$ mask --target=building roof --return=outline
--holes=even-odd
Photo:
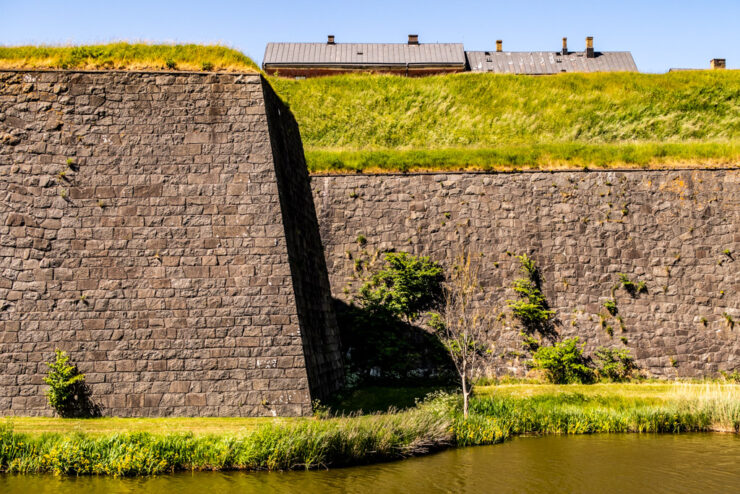
[[[474,72],[488,72],[514,74],[553,74],[563,72],[610,72],[623,71],[638,72],[637,67],[630,52],[596,52],[594,58],[587,58],[585,52],[571,52],[566,55],[556,52],[501,52],[467,51],[466,55],[470,70]]]
[[[263,61],[263,67],[271,65],[297,66],[382,66],[387,65],[464,66],[466,62],[465,54],[462,43],[426,43],[418,44],[396,43],[268,43]]]

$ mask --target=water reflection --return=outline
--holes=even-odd
[[[169,492],[174,494],[239,493],[295,493],[316,494],[349,493],[353,494],[462,492],[469,493],[585,493],[608,492],[651,493],[693,493],[740,492],[740,439],[737,435],[692,434],[688,435],[629,435],[553,436],[538,438],[519,438],[501,445],[448,451],[431,456],[372,466],[311,472],[255,473],[191,473],[151,478],[117,479],[103,477],[57,478],[50,476],[0,476],[0,492],[4,494],[48,493],[61,494],[124,494]]]

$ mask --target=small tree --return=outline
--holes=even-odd
[[[85,381],[85,376],[79,372],[76,366],[69,363],[70,357],[65,351],[55,349],[55,361],[45,363],[50,368],[44,380],[49,387],[46,393],[51,407],[55,409],[61,417],[79,417],[100,416],[100,409],[90,401],[90,390]]]
[[[493,327],[495,321],[492,310],[479,302],[486,297],[478,282],[478,265],[471,258],[470,254],[463,252],[457,259],[447,281],[444,285],[444,303],[441,313],[432,315],[431,325],[448,351],[457,371],[462,385],[464,418],[468,419],[469,397],[472,391],[471,381],[478,359],[483,355],[490,352],[483,343],[488,333]]]
[[[441,284],[444,278],[444,272],[440,265],[423,256],[417,257],[403,252],[398,253],[386,253],[384,259],[387,265],[381,270],[372,275],[369,281],[364,284],[360,291],[360,301],[366,309],[385,311],[397,316],[405,318],[407,322],[412,322],[419,318],[424,312],[434,308],[440,303],[442,296]]]

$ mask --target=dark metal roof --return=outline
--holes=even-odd
[[[339,43],[335,44],[321,43],[268,43],[263,61],[263,67],[270,65],[357,66],[380,65],[407,65],[464,66],[466,62],[463,45],[459,43],[425,43],[416,45],[401,43]]]
[[[573,52],[563,55],[557,52],[501,52],[467,51],[466,55],[470,70],[474,72],[486,72],[516,74],[553,74],[563,72],[612,72],[621,71],[638,72],[637,67],[630,52],[596,52],[594,58],[587,58],[584,52]]]

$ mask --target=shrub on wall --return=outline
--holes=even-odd
[[[403,317],[409,322],[416,321],[425,311],[435,308],[443,300],[442,289],[442,283],[444,279],[444,273],[442,267],[428,258],[421,256],[417,257],[404,252],[398,253],[386,253],[384,258],[386,266],[374,274],[362,287],[360,291],[360,301],[366,309],[384,311],[399,317]]]
[[[507,305],[514,315],[520,322],[525,332],[529,334],[536,332],[543,334],[549,334],[552,330],[551,325],[556,313],[551,310],[541,289],[541,276],[535,261],[525,254],[517,257],[521,264],[521,271],[527,277],[516,279],[512,288],[519,295],[519,300],[508,300]]]

